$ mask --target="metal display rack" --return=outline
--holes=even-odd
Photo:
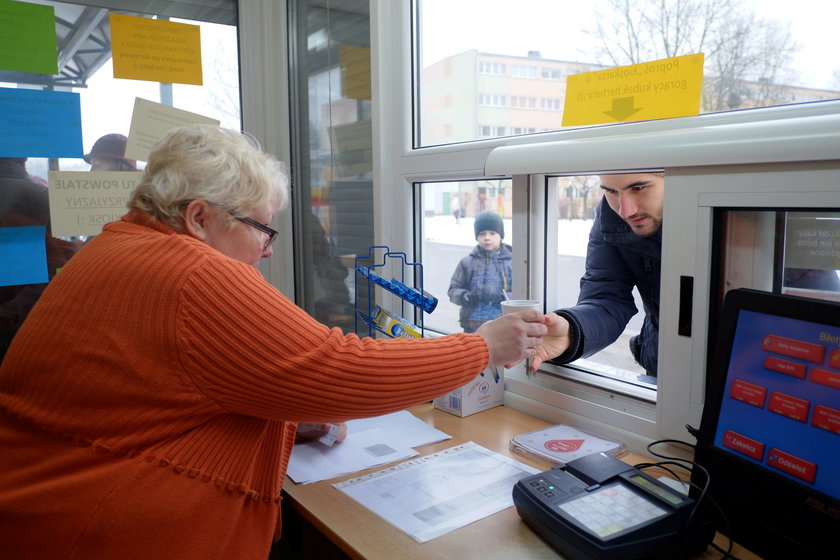
[[[360,322],[367,327],[367,336],[373,336],[378,332],[390,338],[402,336],[400,328],[416,327],[420,337],[424,337],[424,313],[431,313],[436,307],[438,299],[423,290],[423,264],[408,262],[406,253],[391,251],[388,246],[375,245],[370,247],[368,255],[355,256],[355,332],[361,335]],[[377,309],[381,309],[375,302],[375,295],[377,286],[400,298],[400,308],[397,319],[401,319],[405,323],[392,323],[398,325],[388,333],[377,321]],[[421,310],[416,326],[406,316],[406,310],[409,305]],[[364,304],[360,308],[359,295],[360,282],[364,282],[367,293]],[[395,269],[396,277],[385,272]],[[390,280],[386,276],[392,276]]]

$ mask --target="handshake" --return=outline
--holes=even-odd
[[[544,314],[532,308],[507,314],[481,325],[475,332],[484,338],[488,346],[490,356],[488,365],[511,367],[524,359],[529,359],[527,366],[531,371],[536,371],[542,362],[557,357],[569,348],[571,341],[570,326],[567,320],[556,313]]]

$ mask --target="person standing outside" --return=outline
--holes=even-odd
[[[532,368],[544,361],[563,364],[592,355],[613,343],[623,332],[631,317],[638,312],[633,295],[634,286],[638,291],[643,304],[645,316],[640,333],[630,339],[630,352],[650,377],[657,377],[659,309],[663,210],[665,177],[663,173],[600,175],[600,181],[604,196],[598,207],[590,233],[586,259],[586,267],[577,304],[573,307],[557,310],[547,315],[549,332],[532,363]]]
[[[482,324],[501,315],[501,307],[500,302],[510,298],[512,286],[512,249],[510,245],[503,243],[505,233],[503,220],[499,214],[487,210],[475,217],[474,228],[477,243],[468,256],[462,258],[452,276],[448,293],[450,301],[461,307],[459,318],[460,325],[466,333],[472,333]]]
[[[127,137],[118,133],[111,133],[103,136],[96,141],[92,147],[90,152],[84,156],[84,160],[91,165],[90,171],[137,171],[137,165],[136,160],[124,157],[127,144]]]
[[[0,158],[0,228],[15,228],[37,226],[44,226],[44,246],[46,259],[45,266],[47,273],[45,282],[33,284],[17,284],[0,286],[0,361],[2,361],[13,338],[49,282],[78,249],[77,244],[52,236],[48,188],[29,174],[26,168],[28,158]]]
[[[456,224],[460,224],[461,212],[460,201],[459,197],[456,193],[451,199],[451,208],[452,214],[455,219]]]

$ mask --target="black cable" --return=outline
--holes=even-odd
[[[683,458],[664,455],[653,451],[653,446],[666,443],[682,445],[694,450],[695,446],[685,441],[672,439],[665,439],[652,442],[647,445],[647,451],[653,456],[668,460],[668,461],[649,463],[640,463],[636,468],[643,468],[656,467],[661,468],[672,475],[680,482],[685,482],[672,471],[662,465],[675,465],[693,474],[695,468],[702,472],[704,477],[704,482],[702,486],[689,481],[690,486],[700,491],[699,495],[684,527],[688,527],[690,521],[694,516],[700,505],[704,501],[711,504],[716,511],[725,528],[729,546],[725,549],[713,542],[709,543],[713,548],[722,554],[721,560],[741,560],[732,553],[734,542],[730,525],[723,510],[708,493],[711,478],[707,469],[697,462]],[[686,424],[687,429],[691,435],[696,437],[697,430]]]
[[[667,472],[678,481],[682,482],[682,479],[679,474],[668,468],[664,466],[667,463],[663,462],[655,462],[653,463],[641,463],[634,465],[635,468],[640,469],[648,468],[652,467],[656,467]],[[677,465],[683,467],[682,465]]]
[[[695,516],[701,503],[706,497],[709,485],[709,475],[705,468],[698,464],[694,463],[694,466],[702,470],[705,476],[705,484],[701,487],[691,482],[687,483],[700,491],[700,493],[683,525],[682,531],[687,529]],[[664,462],[635,465],[639,469],[652,467],[663,468],[663,465],[672,465],[680,467],[690,471],[683,464],[672,461],[664,461]],[[681,478],[676,477],[678,481],[683,482]],[[669,469],[665,469],[667,472],[671,472]]]
[[[665,439],[652,442],[646,446],[647,451],[652,455],[659,458],[666,459],[666,461],[651,463],[643,463],[642,466],[637,465],[636,468],[659,467],[672,474],[679,482],[683,480],[669,469],[662,465],[676,466],[683,469],[693,476],[695,469],[703,473],[704,478],[704,482],[702,486],[689,482],[690,485],[700,491],[699,495],[696,499],[694,504],[682,527],[681,532],[685,531],[689,528],[697,513],[700,506],[707,497],[708,490],[710,485],[710,476],[707,470],[701,465],[693,461],[679,457],[670,456],[655,452],[652,448],[657,445],[669,443],[688,447],[689,449],[694,450],[695,446],[685,441],[673,439]],[[732,545],[730,540],[730,550]]]
[[[729,560],[727,559],[736,560],[740,560],[740,558],[732,553],[732,541],[730,538],[730,544],[728,549],[724,549],[715,543],[711,541],[710,546],[722,554],[721,559],[719,560]]]

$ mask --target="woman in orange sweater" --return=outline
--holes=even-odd
[[[7,558],[130,559],[134,558],[221,559],[265,559],[278,532],[280,491],[298,422],[336,422],[394,412],[434,398],[468,382],[489,365],[512,364],[532,355],[546,331],[541,313],[531,312],[486,323],[478,332],[431,339],[364,339],[319,324],[263,279],[255,264],[271,255],[275,232],[267,225],[286,200],[287,179],[283,166],[237,133],[213,127],[187,127],[171,132],[151,155],[142,181],[132,196],[126,217],[108,225],[70,261],[49,286],[14,339],[0,371],[0,551]]]

